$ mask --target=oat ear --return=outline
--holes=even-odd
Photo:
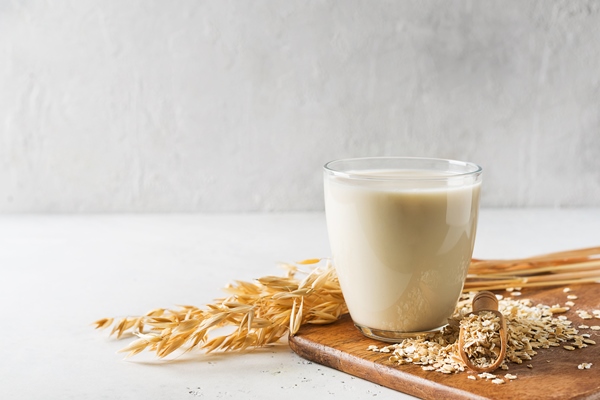
[[[116,322],[111,318],[103,318],[93,323],[98,329],[114,326],[110,334],[118,338],[134,334],[139,337],[122,350],[131,356],[145,350],[154,351],[158,357],[165,357],[179,350],[199,349],[208,353],[215,351],[237,351],[253,347],[260,347],[277,342],[287,334],[295,334],[305,323],[331,323],[348,311],[333,266],[322,259],[308,259],[287,267],[287,276],[265,276],[252,282],[238,281],[225,287],[228,297],[218,299],[201,309],[193,306],[182,306],[178,309],[155,309],[140,317],[124,318]],[[215,337],[211,335],[215,329],[233,327],[231,334]],[[310,265],[310,271],[302,271],[298,266]],[[296,275],[304,275],[303,279],[298,279]]]

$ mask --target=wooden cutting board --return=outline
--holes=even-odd
[[[424,371],[419,365],[396,365],[388,360],[389,354],[367,351],[368,345],[386,345],[365,337],[355,328],[349,316],[345,315],[336,323],[329,325],[304,325],[295,336],[289,338],[289,344],[293,351],[303,358],[423,399],[439,399],[443,398],[468,399],[600,399],[600,332],[589,329],[579,329],[579,333],[590,333],[593,340],[598,344],[571,351],[558,347],[540,349],[531,361],[519,365],[510,362],[508,371],[498,370],[494,373],[502,377],[508,372],[519,377],[500,385],[482,379],[470,380],[467,372],[448,375],[432,371]],[[600,325],[600,319],[596,318],[584,321],[577,316],[575,310],[585,310],[589,312],[600,309],[600,285],[596,284],[572,286],[570,294],[578,295],[573,308],[565,314],[575,327]],[[564,305],[568,295],[561,288],[541,290],[523,290],[520,298],[530,298],[535,304]],[[590,369],[578,370],[580,363],[594,363]]]

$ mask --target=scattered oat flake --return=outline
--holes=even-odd
[[[513,291],[511,294],[511,296],[521,296],[521,292],[517,291]]]
[[[593,364],[591,363],[582,363],[578,365],[578,369],[582,370],[585,369],[590,369]]]
[[[595,331],[600,330],[600,326],[596,325],[595,326],[591,326],[590,329]]]
[[[559,304],[552,306],[536,304],[529,299],[507,296],[499,300],[498,310],[504,315],[509,326],[508,332],[509,338],[504,364],[500,367],[506,375],[509,363],[520,364],[532,370],[534,364],[525,364],[532,361],[538,352],[554,347],[572,348],[572,350],[581,349],[591,344],[584,341],[591,336],[586,333],[579,334],[575,324],[565,315],[554,315],[552,308],[564,308]],[[425,370],[446,374],[455,374],[468,371],[457,351],[457,343],[461,324],[468,322],[471,310],[472,299],[475,293],[469,293],[462,296],[448,325],[441,331],[427,337],[407,338],[398,343],[385,347],[390,350],[388,359],[396,365],[417,364]],[[472,342],[468,348],[478,352],[483,349],[492,353],[499,346],[485,347],[491,342],[487,337],[487,331],[496,330],[490,320],[482,319],[480,324],[473,324]],[[501,378],[508,384],[509,378],[486,373],[469,375],[476,379],[489,380]]]
[[[372,351],[378,351],[378,346],[374,345],[369,345],[371,346],[368,346],[367,350]]]
[[[581,329],[587,329],[590,327],[587,325],[579,325],[578,328]]]
[[[507,379],[512,380],[517,379],[517,375],[510,374],[506,373],[504,377]]]
[[[567,293],[571,291],[572,290],[568,287],[565,287],[563,290],[564,293]]]
[[[578,310],[577,313],[579,317],[585,320],[591,319],[594,317],[586,311]]]
[[[568,345],[563,346],[564,349],[571,351],[575,350],[575,347]]]
[[[504,384],[505,382],[504,380],[500,378],[495,378],[497,379],[493,379],[491,382],[495,384]]]
[[[567,299],[572,300],[578,299],[578,296],[576,295],[569,295],[568,294]]]
[[[565,305],[569,307],[571,307],[575,305],[576,304],[572,301],[569,301],[565,302]]]
[[[468,375],[467,378],[471,380],[477,380],[477,378],[473,375]]]

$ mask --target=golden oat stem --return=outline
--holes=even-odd
[[[507,260],[472,260],[463,291],[490,290],[504,289],[512,287],[548,287],[579,283],[600,282],[600,246],[582,249],[565,251],[527,258]]]
[[[590,279],[600,279],[600,270],[593,270],[589,271],[579,271],[544,275],[522,276],[496,276],[492,277],[486,276],[478,276],[467,279],[466,284],[476,283],[494,282],[497,284],[505,284],[509,287],[514,287],[511,282],[531,283],[538,282],[553,282],[565,280]]]
[[[600,247],[593,247],[576,250],[572,250],[547,254],[546,255],[515,259],[505,259],[487,260],[473,259],[469,268],[470,272],[481,274],[502,271],[524,270],[530,272],[537,268],[555,265],[561,266],[596,260],[600,258]]]
[[[503,271],[494,270],[486,271],[479,271],[475,268],[469,270],[476,273],[474,275],[483,276],[497,277],[506,276],[514,276],[521,275],[528,276],[546,273],[555,273],[563,271],[596,270],[600,269],[600,260],[590,260],[592,261],[587,261],[572,263],[561,265],[542,266],[538,267],[529,264],[528,268],[522,268],[518,270],[508,268]]]
[[[518,280],[503,283],[491,282],[482,285],[483,282],[478,282],[479,285],[475,284],[465,284],[464,292],[474,292],[486,290],[500,290],[517,287],[523,288],[530,287],[552,287],[588,283],[596,283],[600,282],[600,275],[594,278],[578,279],[554,280],[539,282],[528,282],[516,281]]]

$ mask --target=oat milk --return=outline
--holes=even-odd
[[[363,181],[336,176],[325,179],[325,200],[328,230],[334,263],[351,316],[356,325],[385,331],[408,332],[427,331],[445,325],[455,306],[462,289],[472,254],[476,228],[480,186],[479,181],[465,185],[461,179],[442,183],[416,179],[399,179],[402,181]],[[426,171],[377,170],[373,171],[361,171],[361,174],[424,178],[430,173]]]

